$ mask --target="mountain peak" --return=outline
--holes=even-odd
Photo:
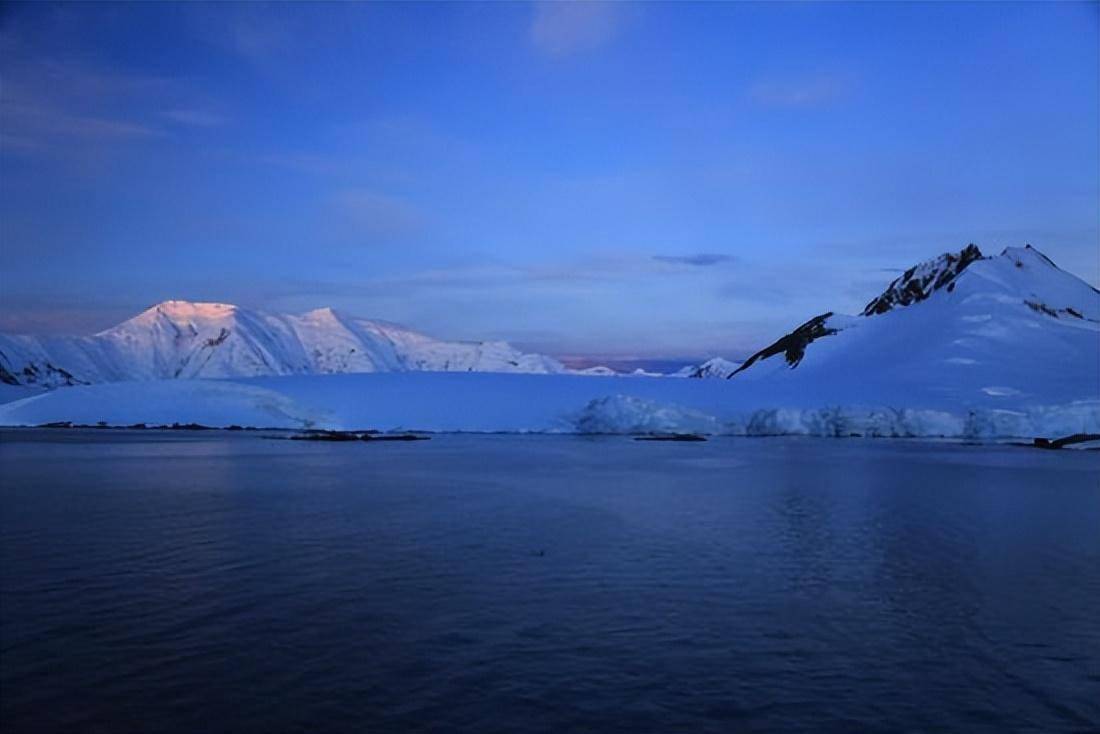
[[[326,306],[311,310],[301,315],[301,318],[317,321],[340,321],[344,315],[331,307]]]
[[[172,317],[195,318],[214,318],[224,316],[239,309],[236,305],[216,302],[195,302],[183,300],[166,300],[152,306],[143,313],[158,312]]]
[[[957,253],[946,253],[912,267],[905,271],[903,275],[893,281],[882,294],[867,304],[861,315],[868,316],[885,313],[897,307],[903,307],[925,300],[935,291],[945,288],[949,291],[955,287],[951,284],[959,274],[972,263],[984,258],[978,246],[972,243]]]
[[[1017,267],[1022,267],[1026,264],[1039,264],[1050,267],[1057,268],[1054,262],[1048,257],[1030,244],[1027,244],[1023,247],[1007,247],[1002,251],[1001,256],[1013,260]]]
[[[1030,246],[1007,248],[997,256],[983,257],[977,246],[971,245],[956,253],[948,253],[911,268],[898,278],[856,318],[827,313],[814,318],[747,359],[734,376],[746,370],[752,379],[770,379],[799,365],[799,373],[829,374],[831,380],[870,385],[888,373],[914,386],[930,375],[944,375],[944,383],[935,387],[944,394],[997,396],[1034,394],[1063,379],[1063,372],[1071,372],[1076,380],[1089,374],[1085,369],[1074,371],[1071,362],[1096,364],[1096,336],[1100,326],[1100,292],[1077,277],[1056,267],[1043,253]],[[827,336],[826,344],[813,347],[810,365],[802,365],[809,345]],[[928,299],[921,308],[904,308]]]
[[[183,300],[165,300],[153,305],[131,318],[96,334],[97,337],[114,334],[131,329],[144,329],[155,323],[166,320],[173,323],[188,322],[221,321],[236,314],[238,306],[231,304],[208,302],[195,302]]]
[[[699,379],[708,378],[727,378],[739,369],[741,363],[728,360],[721,357],[714,357],[698,365],[685,367],[675,374],[679,376]]]

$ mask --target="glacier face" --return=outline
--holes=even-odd
[[[438,340],[394,324],[348,316],[326,308],[298,315],[264,313],[227,304],[165,301],[118,325],[90,337],[45,337],[0,335],[0,381],[8,384],[53,387],[114,381],[189,378],[215,378],[401,371],[448,371],[558,373],[567,371],[557,360],[543,355],[524,353],[505,342],[463,342]]]
[[[195,423],[208,426],[249,426],[261,428],[463,432],[644,434],[685,432],[745,436],[800,435],[840,437],[943,437],[959,439],[1056,437],[1077,433],[1100,433],[1100,400],[1078,400],[1060,404],[1021,402],[1018,396],[1001,398],[986,395],[970,406],[927,406],[898,397],[885,404],[860,403],[857,396],[842,404],[823,403],[810,393],[796,403],[770,391],[739,387],[735,381],[656,378],[594,378],[575,375],[554,375],[411,371],[367,374],[306,375],[215,380],[169,380],[98,384],[45,392],[0,405],[0,426],[30,426],[66,422],[80,425],[151,426]]]

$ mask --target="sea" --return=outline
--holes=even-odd
[[[1100,452],[884,439],[714,438],[704,442],[648,442],[622,436],[438,435],[416,442],[304,442],[265,432],[38,429],[0,431],[0,729],[4,732],[556,732],[1100,732]]]

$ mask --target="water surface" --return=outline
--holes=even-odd
[[[880,440],[717,439],[704,443],[649,443],[620,438],[442,435],[420,443],[334,444],[266,440],[255,434],[43,430],[0,433],[0,722],[3,731],[164,732],[400,731],[541,732],[921,731],[1075,732],[1100,730],[1100,454]]]

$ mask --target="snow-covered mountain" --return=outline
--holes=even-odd
[[[272,314],[227,304],[165,301],[108,330],[86,337],[45,337],[0,335],[0,383],[49,387],[127,380],[406,371],[560,373],[568,371],[559,361],[543,355],[523,353],[505,342],[466,342],[442,341],[390,323],[353,317],[325,308],[298,315]]]
[[[318,311],[301,316],[275,316],[212,304],[163,304],[116,328],[87,339],[51,340],[6,337],[0,344],[6,356],[17,346],[24,362],[3,362],[7,379],[17,374],[65,382],[92,378],[257,375],[226,380],[149,380],[139,383],[108,382],[47,392],[3,385],[11,401],[0,405],[0,426],[63,423],[116,425],[189,423],[294,428],[466,431],[662,432],[681,431],[743,435],[1026,437],[1100,433],[1100,292],[1060,269],[1032,247],[1014,248],[986,258],[974,247],[921,264],[899,277],[857,317],[822,312],[737,366],[707,362],[716,371],[733,368],[731,379],[586,378],[547,358],[522,354],[505,345],[439,342],[394,326]],[[478,374],[481,370],[567,374]],[[314,374],[355,371],[381,374]]]
[[[1100,397],[1100,292],[1057,266],[1032,246],[1006,249],[998,256],[986,257],[973,244],[958,253],[946,254],[910,269],[867,305],[860,317],[823,312],[748,358],[730,377],[733,383],[756,381],[781,395],[813,393],[819,401],[860,399],[865,403],[967,406],[982,398],[1053,402]]]
[[[715,357],[697,365],[688,365],[668,376],[675,377],[702,379],[712,378],[717,379],[723,379],[727,378],[740,367],[741,363],[728,360],[721,357]]]

